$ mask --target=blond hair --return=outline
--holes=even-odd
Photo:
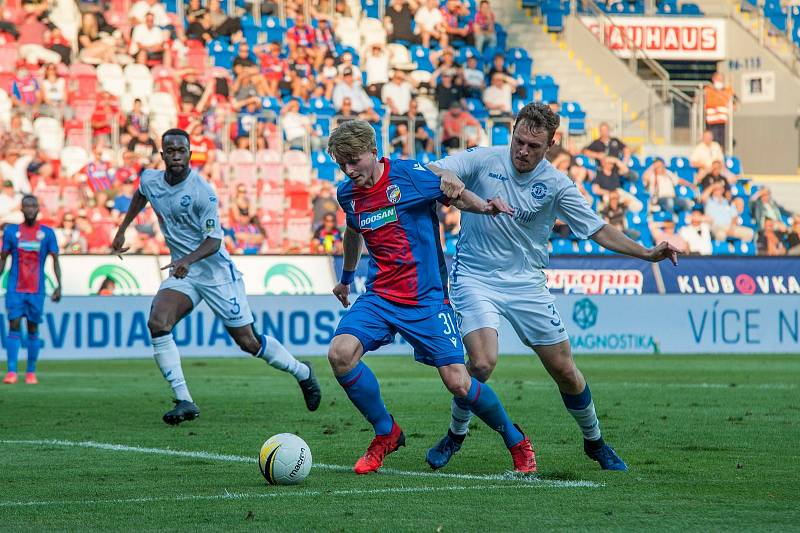
[[[366,153],[376,150],[376,143],[375,132],[372,127],[368,122],[361,120],[353,120],[344,123],[337,127],[331,134],[328,141],[328,153],[339,163],[341,163],[355,159]]]

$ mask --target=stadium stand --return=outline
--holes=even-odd
[[[631,236],[649,245],[657,234],[684,241],[685,252],[746,255],[780,252],[773,239],[787,240],[794,220],[768,193],[745,178],[739,160],[728,153],[698,169],[688,155],[642,160],[616,139],[621,154],[609,168],[574,144],[608,145],[614,138],[602,135],[588,144],[590,129],[580,101],[559,101],[559,87],[547,72],[539,72],[525,49],[513,46],[492,12],[491,2],[431,0],[422,4],[434,21],[425,27],[403,1],[392,0],[384,7],[374,0],[328,3],[327,13],[315,2],[283,1],[276,12],[263,15],[252,4],[206,5],[201,1],[113,0],[102,11],[68,3],[69,18],[50,18],[21,10],[14,2],[6,2],[0,25],[0,175],[16,200],[3,202],[2,223],[20,220],[19,196],[30,191],[41,196],[44,217],[57,228],[62,253],[105,253],[141,170],[161,166],[158,152],[161,132],[179,126],[191,132],[192,162],[218,191],[229,251],[233,253],[329,253],[337,249],[314,241],[325,214],[313,211],[318,194],[343,177],[324,147],[331,129],[344,121],[362,117],[374,124],[380,151],[397,158],[416,158],[428,164],[447,152],[475,145],[504,145],[510,141],[512,117],[532,98],[547,102],[563,117],[557,145],[547,157],[576,181],[592,207]],[[166,253],[164,240],[149,208],[137,219],[133,253]],[[608,253],[592,243],[581,243],[562,229],[552,235],[551,253],[568,255]],[[523,6],[541,10],[549,31],[560,31],[568,6],[557,0],[523,0]],[[762,7],[776,28],[795,34],[800,12],[769,1]],[[441,215],[445,248],[452,253],[459,212],[446,208]],[[670,0],[658,4],[659,15],[702,15],[697,5]],[[643,14],[643,2],[597,3],[603,10],[616,15]],[[28,44],[38,45],[40,54],[20,54]],[[597,185],[613,176],[620,188]],[[703,233],[719,240],[696,243]],[[392,69],[406,73],[395,80]]]

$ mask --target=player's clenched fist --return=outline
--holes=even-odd
[[[342,304],[346,309],[350,304],[349,299],[349,295],[350,291],[349,286],[342,283],[338,283],[334,288],[332,292]]]
[[[454,199],[460,197],[465,188],[464,184],[457,176],[454,172],[447,170],[442,172],[440,179],[440,189],[447,198]]]

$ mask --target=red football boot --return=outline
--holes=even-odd
[[[364,455],[357,461],[354,467],[355,474],[366,474],[377,471],[383,464],[384,458],[389,454],[395,451],[401,446],[405,446],[405,437],[399,425],[393,419],[393,425],[389,434],[385,435],[378,435],[373,439]]]
[[[535,473],[537,469],[535,454],[530,440],[526,435],[523,440],[515,445],[509,448],[514,464],[514,471],[522,473]]]

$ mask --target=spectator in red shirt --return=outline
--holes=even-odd
[[[487,0],[482,0],[479,5],[479,9],[475,16],[473,26],[473,30],[475,37],[475,45],[479,52],[483,52],[485,46],[492,48],[496,47],[497,41],[497,36],[495,30],[495,26],[496,18]]]
[[[110,252],[111,239],[110,234],[104,225],[95,225],[90,222],[88,218],[85,210],[79,210],[76,222],[77,228],[82,236],[85,240],[88,253],[93,254],[106,254]]]
[[[114,117],[121,119],[120,108],[116,97],[107,91],[103,90],[98,95],[95,105],[95,109],[91,117],[91,122],[94,139],[101,140],[106,144],[110,144],[111,140],[111,123]]]
[[[275,42],[260,47],[259,59],[261,71],[266,82],[268,96],[275,97],[280,97],[280,84],[285,75],[289,72],[289,65],[287,60],[281,57],[281,47],[279,43]]]
[[[316,70],[319,70],[326,55],[336,55],[336,50],[334,33],[329,21],[325,19],[322,19],[318,21],[318,27],[316,31],[316,38],[315,40],[317,48],[314,65]]]
[[[137,162],[136,154],[127,150],[122,156],[123,160],[123,164],[118,168],[114,174],[115,182],[115,188],[119,189],[122,184],[129,182],[133,183],[134,189],[138,189],[140,168]]]
[[[469,15],[469,10],[458,0],[448,0],[446,7],[442,9],[442,14],[445,21],[446,29],[447,33],[450,37],[449,42],[461,40],[470,45],[474,45],[474,38],[470,22],[463,27],[459,26],[459,17]]]
[[[205,135],[202,124],[196,122],[188,128],[191,133],[190,140],[190,148],[191,152],[190,165],[196,169],[201,170],[207,165],[213,164],[215,156],[216,146],[213,140]]]
[[[442,146],[449,150],[462,148],[462,140],[466,148],[477,146],[478,142],[478,132],[480,124],[469,112],[465,110],[460,102],[454,102],[443,116],[442,121],[443,134],[442,135]]]
[[[302,13],[298,13],[295,19],[295,25],[287,31],[286,37],[290,52],[290,57],[294,57],[297,50],[302,48],[306,49],[308,58],[311,64],[317,66],[321,65],[324,57],[325,51],[322,47],[318,47],[318,35],[316,30],[310,25],[306,24],[305,18]]]

